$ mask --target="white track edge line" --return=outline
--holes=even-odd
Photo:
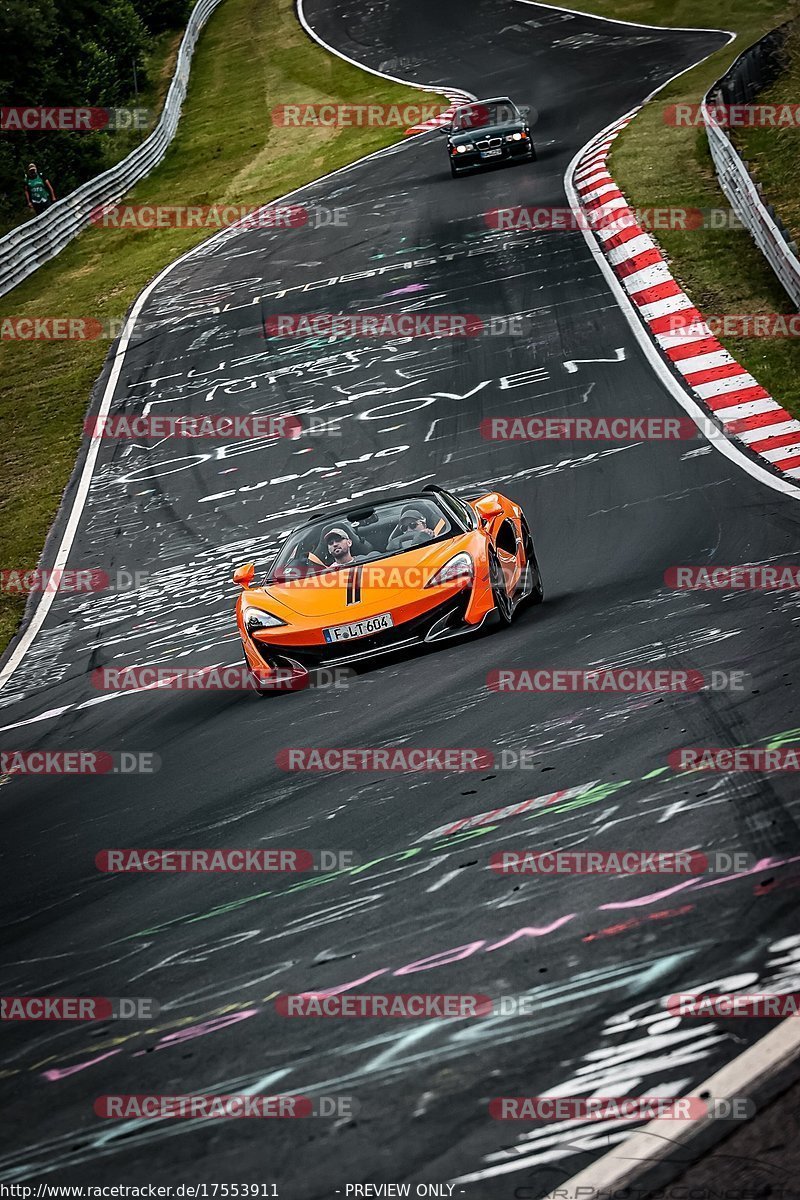
[[[477,97],[470,93],[457,88],[450,88],[449,85],[427,85],[409,81],[368,66],[354,59],[326,42],[309,24],[306,18],[304,8],[304,0],[296,0],[296,12],[299,21],[308,36],[327,51],[359,69],[383,79],[424,91],[432,91],[447,95],[447,91],[453,91],[468,97],[470,102],[476,101]],[[441,90],[445,86],[446,90]]]
[[[646,1167],[660,1164],[678,1147],[685,1145],[697,1133],[709,1128],[715,1118],[706,1117],[683,1122],[667,1119],[654,1120],[546,1196],[544,1200],[568,1200],[572,1190],[576,1200],[591,1188],[599,1195],[614,1194],[641,1174]],[[694,1088],[692,1094],[709,1095],[715,1099],[730,1099],[745,1094],[742,1089],[765,1084],[800,1054],[800,1021],[789,1017],[709,1078]],[[692,1164],[680,1163],[682,1168]],[[742,1127],[751,1122],[741,1122]]]
[[[734,39],[737,35],[731,31],[719,29],[715,27],[681,27],[653,25],[610,17],[562,6],[558,6],[536,0],[515,0],[515,2],[530,4],[534,6],[567,13],[609,23],[644,29],[656,30],[667,33],[672,32],[720,32],[730,34],[730,40]]]

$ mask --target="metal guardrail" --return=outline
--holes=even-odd
[[[187,88],[191,59],[201,30],[222,0],[198,0],[189,18],[179,50],[174,74],[158,123],[150,135],[131,153],[104,173],[92,178],[58,201],[43,213],[16,228],[0,239],[0,296],[5,294],[55,256],[90,222],[92,212],[102,206],[118,202],[131,187],[148,174],[163,158],[177,128]]]
[[[714,106],[749,104],[780,72],[780,55],[788,28],[783,26],[764,37],[737,58],[724,76],[709,91],[703,99],[703,117],[717,177],[737,216],[749,231],[796,308],[800,311],[800,261],[790,235],[783,225],[773,207],[763,199],[758,188],[725,129],[716,121],[713,112]]]

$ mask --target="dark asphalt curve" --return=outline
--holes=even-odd
[[[792,861],[800,856],[797,788],[787,774],[673,776],[666,755],[680,745],[788,744],[800,740],[794,673],[795,594],[672,592],[662,578],[672,564],[794,561],[798,502],[763,487],[705,443],[500,443],[481,439],[480,420],[495,415],[676,416],[676,404],[650,370],[580,233],[504,233],[490,227],[483,214],[501,205],[564,205],[563,171],[585,140],[673,75],[722,45],[723,35],[620,26],[521,3],[312,5],[305,12],[320,37],[368,65],[414,80],[512,96],[538,109],[539,163],[450,181],[441,134],[412,140],[306,189],[293,200],[322,215],[297,228],[229,232],[178,264],[148,296],[116,384],[114,412],[297,413],[319,431],[295,441],[104,444],[69,565],[144,574],[132,589],[59,598],[3,696],[2,748],[96,748],[157,753],[156,775],[3,781],[4,993],[151,996],[162,1006],[156,1021],[4,1027],[2,1180],[109,1183],[267,1182],[290,1200],[344,1195],[347,1184],[458,1182],[453,1193],[534,1200],[628,1133],[579,1123],[509,1125],[489,1119],[490,1097],[541,1093],[621,1095],[686,1092],[764,1033],[766,1023],[669,1018],[661,998],[676,990],[777,987],[798,968]],[[263,562],[283,531],[320,506],[432,481],[460,490],[496,486],[523,504],[535,533],[548,599],[511,629],[362,671],[345,686],[262,700],[237,692],[97,692],[90,671],[104,665],[237,663],[240,654],[232,624],[232,568],[251,557]],[[716,878],[499,877],[486,868],[492,850],[527,846],[746,851],[758,869]],[[104,847],[304,846],[355,851],[359,866],[315,877],[101,876],[93,860]],[[263,318],[284,312],[393,312],[399,309],[524,317],[525,335],[433,340],[264,341]],[[744,689],[660,697],[495,694],[485,684],[496,667],[585,667],[604,663],[744,672]],[[529,995],[528,1015],[447,1021],[290,1020],[275,1013],[276,994],[326,989]],[[241,1091],[355,1097],[355,1116],[265,1121],[101,1120],[92,1110],[98,1095]],[[485,746],[496,765],[476,774],[285,773],[275,763],[284,746]],[[557,793],[557,797],[445,837],[447,824]]]

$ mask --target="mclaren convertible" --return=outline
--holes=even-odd
[[[542,602],[543,588],[530,529],[520,506],[496,491],[462,499],[433,484],[419,492],[361,502],[313,515],[283,538],[280,549],[257,582],[255,562],[238,567],[232,578],[242,589],[235,608],[238,630],[256,691],[274,691],[273,679],[292,680],[300,687],[314,670],[350,665],[408,648],[434,644],[474,633],[486,624],[509,625],[521,608]]]

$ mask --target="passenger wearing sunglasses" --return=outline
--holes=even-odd
[[[395,551],[412,548],[432,539],[435,535],[433,530],[428,527],[426,519],[422,512],[414,508],[409,508],[404,511],[387,544],[387,551]]]

